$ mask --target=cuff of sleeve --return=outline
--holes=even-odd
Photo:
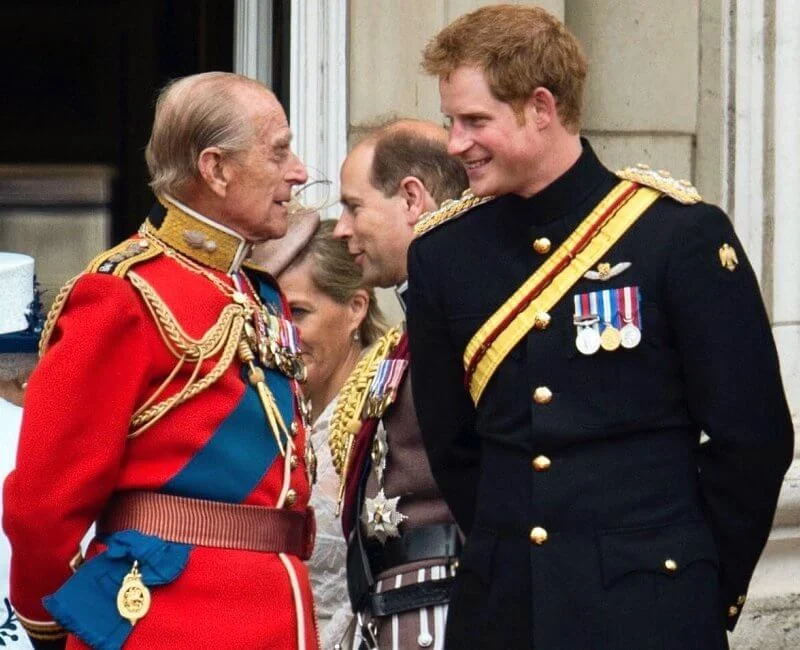
[[[746,594],[741,594],[736,598],[735,602],[730,602],[727,607],[726,612],[726,626],[729,631],[733,630],[741,614],[742,608],[746,601]]]
[[[17,619],[28,635],[31,639],[44,642],[51,641],[57,641],[66,639],[67,634],[67,630],[55,621],[36,621],[28,619],[16,612],[15,612]]]

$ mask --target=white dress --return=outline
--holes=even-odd
[[[338,398],[333,399],[314,423],[311,439],[317,458],[317,482],[312,491],[310,502],[315,509],[317,526],[315,549],[308,563],[312,588],[315,600],[323,650],[329,650],[344,637],[352,617],[346,582],[346,546],[341,527],[341,519],[334,517],[339,480],[332,463],[328,441],[329,423]]]
[[[28,650],[32,648],[27,635],[13,613],[9,600],[9,574],[10,548],[5,534],[0,529],[0,648],[11,650]],[[15,463],[22,413],[22,409],[0,398],[0,485],[4,482],[6,477],[14,467]],[[0,519],[2,516],[2,500],[0,500]]]

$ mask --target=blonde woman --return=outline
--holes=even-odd
[[[254,254],[256,260],[276,276],[289,304],[294,321],[300,331],[302,354],[309,374],[303,392],[311,400],[313,425],[312,442],[318,459],[318,478],[310,499],[317,516],[317,533],[315,549],[309,564],[323,648],[330,648],[343,637],[351,617],[345,570],[346,546],[339,521],[334,514],[339,479],[333,467],[327,441],[330,417],[335,407],[339,391],[361,355],[386,329],[372,290],[363,287],[360,267],[354,263],[344,242],[332,237],[335,221],[318,221],[317,215],[293,216],[286,237],[260,247]]]

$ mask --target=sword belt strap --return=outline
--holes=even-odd
[[[307,507],[304,512],[250,505],[235,504],[142,491],[115,493],[97,523],[97,534],[106,534],[131,529],[172,542],[203,546],[270,553],[286,553],[307,560],[313,551],[315,536],[315,521],[313,508]]]
[[[432,559],[441,558],[443,562],[447,562],[458,555],[461,545],[456,524],[446,524],[442,523],[412,528],[403,532],[399,538],[387,538],[385,545],[378,542],[368,542],[367,553],[373,575],[378,575],[385,571],[404,564]]]
[[[656,190],[623,180],[603,199],[570,235],[566,240],[506,301],[481,327],[466,346],[463,357],[465,372],[464,383],[476,406],[490,380],[505,358],[536,324],[538,316],[552,308],[594,263],[598,261],[662,194]]]
[[[377,593],[370,594],[370,611],[373,616],[378,617],[392,615],[407,611],[449,603],[451,589],[455,578],[449,577],[442,579],[425,581]]]

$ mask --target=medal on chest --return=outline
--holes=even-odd
[[[401,359],[389,359],[381,361],[370,385],[362,414],[364,418],[380,418],[388,407],[396,400],[399,387],[404,375],[408,362]]]
[[[614,352],[620,348],[631,349],[639,345],[641,338],[641,326],[640,293],[638,287],[625,287],[573,295],[574,311],[573,322],[576,327],[576,335],[575,344],[578,351],[585,355],[593,355],[601,349],[608,352]]]
[[[382,544],[390,537],[399,537],[399,525],[408,518],[397,510],[399,497],[387,498],[382,487],[374,499],[366,498],[362,515],[362,521],[366,527],[368,536],[378,539]]]

